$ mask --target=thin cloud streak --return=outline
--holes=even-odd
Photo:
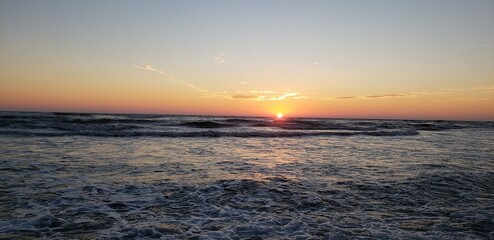
[[[341,97],[325,98],[322,99],[331,100],[340,100],[351,99],[355,99],[359,97],[351,96],[341,96]]]
[[[149,65],[140,66],[136,64],[136,65],[133,66],[136,68],[142,70],[150,71],[158,73],[162,75],[164,75],[168,77],[172,77],[174,75],[171,75],[165,72],[153,67]]]
[[[370,99],[383,98],[387,98],[404,97],[409,96],[411,95],[401,94],[385,94],[383,95],[372,95],[366,96],[364,97]]]
[[[456,101],[464,101],[468,102],[477,101],[485,101],[494,99],[493,97],[467,97],[463,98],[456,98],[451,100]]]
[[[475,45],[469,46],[469,48],[489,48],[494,47],[494,44],[490,43],[491,44],[487,44]]]
[[[441,94],[445,94],[442,92],[414,92],[410,93],[395,93],[378,95],[374,95],[354,96],[347,96],[329,97],[323,98],[321,99],[330,100],[342,100],[363,99],[376,99],[393,98],[414,97],[422,96],[424,95]]]
[[[175,75],[165,72],[150,65],[138,66],[140,65],[134,65],[134,67],[140,70],[142,70],[154,72],[172,79],[171,80],[172,82],[176,82],[190,88],[195,90],[199,92],[210,92],[210,91],[205,89],[191,84],[184,81],[184,80],[176,78]]]
[[[268,94],[263,95],[247,94],[239,94],[230,96],[230,98],[235,99],[248,99],[258,101],[277,101],[291,99],[298,99],[309,98],[305,96],[300,96],[299,93],[295,92],[287,92],[283,93],[280,95],[271,95],[273,94],[277,94],[277,92],[273,91],[258,91],[254,90],[249,92],[259,92],[257,93],[263,92]]]
[[[236,99],[253,99],[259,97],[256,95],[234,95],[232,96],[231,97],[231,98]]]
[[[259,101],[276,101],[288,99],[292,99],[296,97],[299,94],[296,92],[287,92],[285,93],[281,94],[283,95],[268,97],[260,96],[256,99]]]
[[[253,90],[249,91],[249,93],[258,94],[275,94],[279,93],[277,91],[265,90]]]

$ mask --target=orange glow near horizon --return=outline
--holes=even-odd
[[[11,84],[2,84],[0,91],[0,111],[45,111],[78,112],[140,113],[192,115],[218,115],[261,116],[270,117],[279,113],[296,117],[362,118],[427,119],[480,120],[494,120],[494,112],[490,111],[494,105],[494,99],[487,98],[483,99],[472,98],[476,91],[464,92],[462,96],[458,92],[406,97],[361,98],[328,100],[317,98],[275,100],[265,101],[246,99],[235,99],[208,97],[203,97],[194,92],[180,86],[177,91],[161,91],[160,89],[144,88],[137,92],[123,88],[112,90],[102,88],[93,90],[86,88],[72,89],[60,92],[48,86],[40,87],[35,90],[26,86],[22,88]]]

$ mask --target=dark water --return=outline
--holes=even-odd
[[[389,120],[275,119],[258,118],[138,115],[21,113],[2,112],[0,118],[0,238],[55,238],[62,239],[85,238],[89,239],[108,238],[124,239],[143,238],[180,239],[186,238],[209,239],[473,239],[494,238],[494,124],[489,122],[411,121]]]

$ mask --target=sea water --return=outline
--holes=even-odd
[[[103,114],[76,114],[0,112],[0,238],[96,239],[101,238],[127,239],[140,238],[183,239],[385,239],[494,239],[494,122],[320,119],[300,118],[274,119],[270,118]]]

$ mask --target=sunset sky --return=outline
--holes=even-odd
[[[130,1],[0,0],[0,110],[33,111],[104,112],[270,116],[282,111],[286,116],[435,119],[494,120],[494,0],[459,1],[451,0],[301,1],[264,0],[244,1],[227,0],[221,1]]]

